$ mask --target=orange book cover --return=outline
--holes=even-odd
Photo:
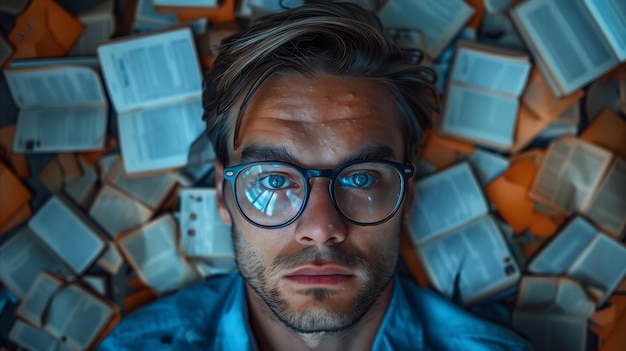
[[[25,11],[18,16],[15,25],[8,38],[10,42],[14,47],[15,51],[11,59],[25,58],[57,57],[66,55],[85,30],[85,26],[81,22],[53,0],[33,0]]]
[[[614,152],[621,157],[626,159],[626,122],[617,115],[611,110],[611,109],[605,108],[581,134],[579,138],[586,141],[593,143]]]
[[[201,18],[207,18],[209,22],[216,23],[226,22],[235,20],[235,0],[223,0],[218,8],[196,7],[155,6],[156,11],[162,13],[176,13],[178,17],[179,22],[183,22],[192,21]]]
[[[5,226],[25,205],[27,205],[32,196],[30,191],[13,172],[2,162],[0,162],[0,194],[2,194],[0,197],[0,228]]]
[[[530,157],[523,157],[518,159],[510,165],[509,169],[503,174],[485,187],[485,192],[489,200],[496,206],[496,210],[508,224],[512,227],[515,234],[518,235],[527,229],[539,237],[545,237],[553,235],[557,230],[562,222],[562,218],[552,218],[545,214],[535,212],[532,200],[527,196],[533,180],[538,171],[538,167],[534,163]]]
[[[3,159],[9,165],[20,178],[28,178],[30,174],[25,154],[13,153],[13,145],[16,128],[16,124],[10,124],[0,129],[0,149],[4,151]]]

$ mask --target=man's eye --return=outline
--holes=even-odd
[[[284,176],[278,175],[267,175],[269,176],[262,177],[259,181],[262,186],[268,189],[282,189],[288,187],[293,183]]]
[[[369,174],[360,173],[356,173],[348,176],[339,178],[339,181],[342,186],[350,187],[365,188],[370,187],[374,185],[376,181],[375,177]]]

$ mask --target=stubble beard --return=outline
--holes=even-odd
[[[397,245],[391,245],[387,248],[374,253],[373,259],[369,260],[358,254],[348,252],[339,245],[333,245],[321,250],[316,246],[308,246],[294,254],[277,256],[269,269],[263,264],[263,259],[249,242],[245,241],[240,230],[233,224],[232,231],[238,268],[246,282],[264,302],[278,319],[289,328],[297,333],[306,334],[338,333],[349,329],[360,321],[376,302],[384,289],[392,279],[397,263],[399,252],[399,240],[391,239],[397,241]],[[357,295],[341,310],[325,307],[323,302],[333,298],[334,291],[322,288],[311,288],[298,291],[299,295],[312,297],[316,305],[302,311],[296,311],[280,289],[278,284],[281,277],[277,272],[284,272],[305,264],[321,264],[330,262],[342,265],[357,273],[356,279],[360,281]]]

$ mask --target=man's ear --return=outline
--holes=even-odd
[[[224,179],[223,172],[224,166],[220,162],[216,162],[215,173],[215,179],[216,195],[219,215],[223,222],[228,225],[232,225],[232,220],[229,212],[226,206],[224,195]]]

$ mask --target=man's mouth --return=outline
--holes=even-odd
[[[290,281],[298,284],[312,286],[327,286],[340,284],[345,282],[354,278],[354,274],[349,270],[343,267],[335,265],[328,265],[318,266],[309,265],[299,268],[286,274],[284,277]]]

